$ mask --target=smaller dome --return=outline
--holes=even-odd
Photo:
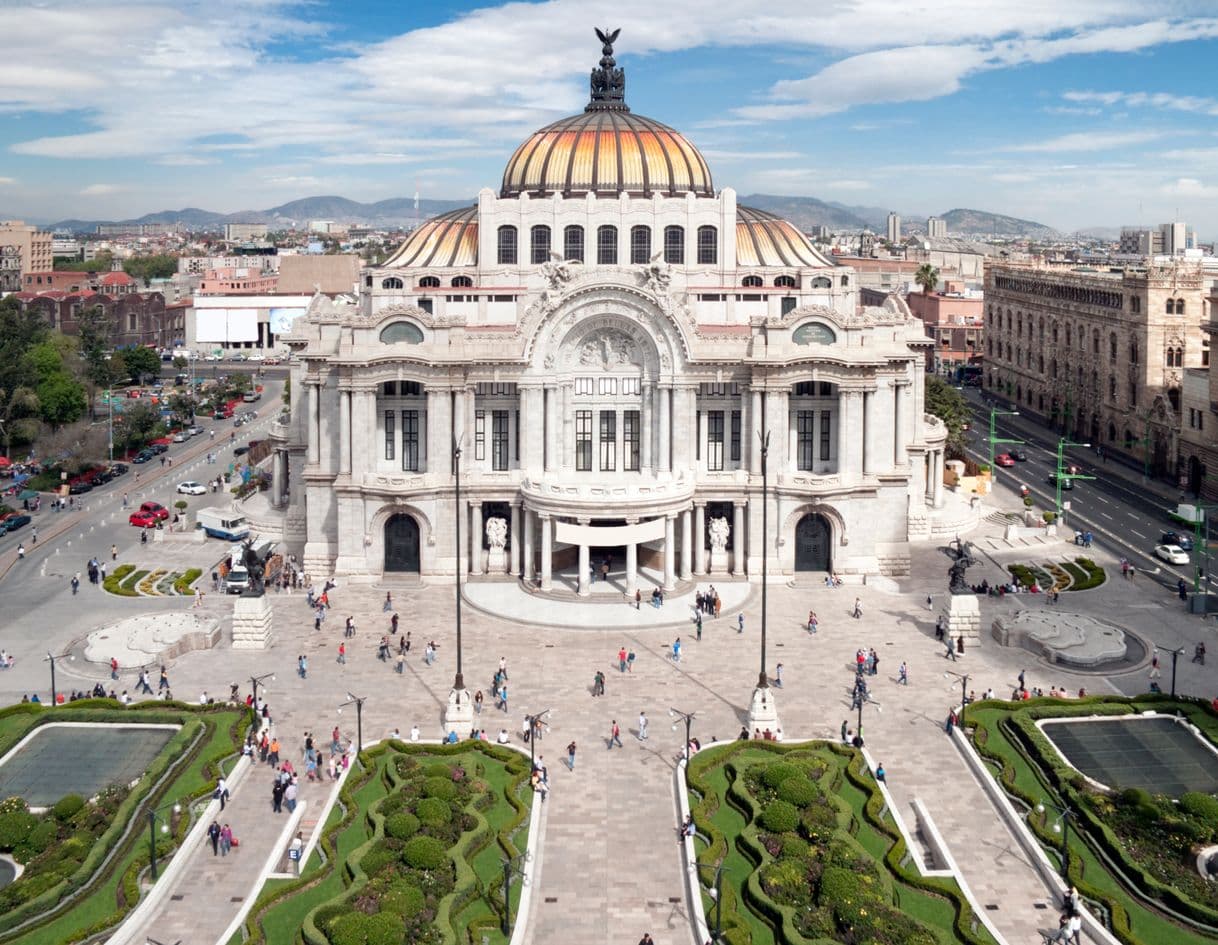
[[[832,263],[816,250],[807,237],[791,223],[771,213],[744,206],[738,206],[736,229],[736,262],[738,267],[832,267]]]
[[[126,273],[121,271],[111,271],[101,278],[101,284],[105,286],[122,286],[134,284],[134,279]]]
[[[470,206],[440,215],[424,222],[410,234],[405,241],[382,266],[386,268],[460,267],[477,266],[478,233],[477,206]]]

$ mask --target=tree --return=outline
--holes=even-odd
[[[50,329],[36,310],[23,311],[18,300],[12,295],[0,300],[0,390],[11,391],[23,386],[33,388],[37,381],[36,373],[26,356],[33,347],[47,339]]]
[[[41,418],[53,428],[78,420],[88,407],[84,388],[68,370],[65,365],[61,347],[55,340],[49,340],[34,347],[27,356],[38,377],[36,390]]]
[[[10,390],[0,389],[0,431],[3,435],[4,443],[4,453],[7,457],[14,437],[25,440],[32,440],[36,429],[36,418],[39,408],[37,393],[29,387],[17,387]]]
[[[123,268],[126,273],[136,279],[146,282],[152,279],[167,279],[177,272],[178,265],[176,256],[169,254],[156,254],[156,255],[132,257],[123,261]]]
[[[113,344],[114,325],[112,316],[99,304],[81,312],[77,320],[80,357],[84,366],[84,373],[89,386],[89,399],[91,404],[95,402],[97,390],[111,387],[121,375],[122,361],[116,362],[110,357]]]
[[[187,358],[179,355],[179,356],[174,357],[172,363],[176,370],[183,371],[187,368],[189,363]]]
[[[106,272],[111,270],[113,262],[112,252],[103,250],[90,260],[77,260],[66,257],[56,257],[53,262],[53,269],[57,271]]]
[[[161,365],[159,356],[153,349],[143,346],[136,346],[123,349],[123,357],[127,370],[138,385],[143,378],[159,376]]]
[[[922,289],[924,295],[934,291],[939,281],[939,271],[933,266],[928,263],[924,263],[918,268],[915,274],[915,281]]]
[[[964,426],[969,422],[971,415],[963,394],[940,377],[928,375],[926,379],[925,398],[925,409],[944,423],[948,431],[946,450],[950,458],[963,458],[965,449]]]
[[[121,416],[121,421],[116,417],[115,441],[117,445],[121,443],[124,448],[141,447],[145,445],[152,439],[164,432],[164,428],[159,412],[146,401],[141,400],[128,407]]]
[[[249,375],[242,373],[235,373],[229,377],[228,384],[230,390],[237,395],[243,395],[252,389],[252,383]]]

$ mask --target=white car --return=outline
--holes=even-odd
[[[183,430],[174,434],[172,438],[174,443],[182,443],[187,441],[190,437],[189,431]]]
[[[207,493],[206,487],[200,483],[195,481],[186,481],[179,484],[176,490],[178,494],[199,495],[203,495]]]
[[[1176,565],[1187,565],[1189,562],[1189,557],[1187,553],[1177,545],[1167,545],[1161,544],[1154,547],[1154,552],[1157,557],[1169,563]]]
[[[247,357],[246,360],[250,362],[260,362],[264,361],[264,356],[261,354],[254,354]]]
[[[204,356],[203,360],[210,362],[217,362],[221,360],[220,356],[213,354],[209,354]]]

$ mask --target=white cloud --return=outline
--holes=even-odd
[[[213,165],[219,163],[219,159],[213,158],[206,158],[194,155],[168,155],[155,159],[154,163],[162,166],[177,167],[189,167]]]
[[[1160,191],[1166,195],[1176,197],[1205,198],[1213,198],[1218,197],[1218,184],[1207,184],[1195,178],[1182,177],[1164,184],[1160,187]]]
[[[1119,92],[1067,91],[1061,96],[1067,101],[1083,103],[1094,102],[1109,107],[1119,104],[1133,108],[1147,108],[1160,111],[1178,111],[1203,114],[1210,116],[1218,116],[1218,99],[1158,92]]]
[[[793,151],[733,151],[702,148],[700,152],[706,159],[729,162],[736,161],[786,160],[803,159],[806,155]]]
[[[1140,144],[1162,138],[1165,133],[1160,131],[1134,131],[1128,132],[1089,131],[1070,133],[1049,139],[1017,145],[999,146],[993,149],[1012,152],[1031,152],[1048,153],[1071,152],[1098,152]]]
[[[16,184],[16,179],[11,177],[0,177],[0,186],[10,186]]]
[[[119,193],[127,189],[121,185],[102,183],[95,183],[85,187],[79,192],[81,196],[107,196]]]

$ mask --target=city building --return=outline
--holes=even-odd
[[[927,236],[932,239],[941,238],[946,238],[948,234],[946,221],[938,217],[930,216],[927,221]]]
[[[905,246],[905,258],[915,263],[915,269],[923,263],[931,264],[941,275],[948,274],[979,286],[983,279],[987,259],[997,258],[999,251],[995,247],[979,242],[946,237],[919,236],[910,237]]]
[[[224,224],[224,241],[229,242],[239,242],[251,240],[265,240],[268,233],[268,228],[267,224],[245,223]]]
[[[265,272],[260,269],[247,266],[209,270],[204,273],[197,289],[196,295],[219,295],[247,293],[252,294],[264,294],[277,292],[279,278],[278,274]]]
[[[1015,403],[1023,414],[1032,415],[1078,441],[1101,445],[1108,454],[1148,468],[1157,476],[1175,474],[1184,369],[1209,365],[1209,340],[1201,325],[1209,319],[1205,282],[1200,267],[1175,263],[1146,269],[1098,270],[1051,270],[1007,264],[988,266],[985,287],[985,387]]]
[[[78,334],[77,321],[81,313],[95,306],[103,307],[113,318],[115,346],[152,345],[161,348],[172,346],[184,336],[184,320],[179,313],[167,315],[164,297],[160,293],[108,292],[91,288],[84,288],[78,291],[66,291],[59,289],[45,289],[40,292],[21,291],[15,294],[23,310],[38,313],[51,328],[69,335]]]
[[[1218,499],[1218,373],[1206,359],[1202,368],[1185,368],[1182,395],[1179,469],[1182,485],[1191,494],[1208,499]],[[1209,316],[1202,329],[1211,345],[1218,333],[1218,292],[1212,289],[1209,301]]]
[[[1122,255],[1143,256],[1167,255],[1172,256],[1182,255],[1187,250],[1197,248],[1196,233],[1188,230],[1184,222],[1162,223],[1158,228],[1136,227],[1123,227],[1120,232],[1118,251]]]
[[[889,212],[887,219],[887,239],[889,243],[899,243],[901,240],[901,217],[894,212]]]
[[[178,260],[178,273],[202,276],[209,271],[245,268],[252,268],[254,263],[263,272],[277,272],[280,257],[273,253],[269,255],[259,255],[252,257],[245,255],[205,256],[181,256]]]
[[[928,292],[910,292],[906,300],[911,312],[923,322],[927,335],[933,340],[933,348],[926,351],[926,369],[940,375],[958,376],[962,368],[982,362],[983,316],[983,296],[981,292],[966,290],[962,282],[953,280],[943,283],[942,291]]]
[[[318,291],[328,296],[342,293],[353,294],[358,292],[361,260],[359,256],[347,254],[319,255],[286,255],[279,258],[279,278],[277,291],[286,294],[312,294]]]
[[[304,314],[312,295],[294,295],[237,293],[218,295],[197,295],[185,308],[185,345],[201,354],[215,353],[222,355],[234,352],[263,355],[284,353],[279,338],[289,331],[293,320]]]
[[[46,271],[53,269],[52,242],[52,233],[41,231],[18,220],[0,221],[0,293],[17,291],[22,288],[24,275],[29,272]]]
[[[564,585],[586,595],[592,561],[625,562],[624,594],[717,574],[759,580],[764,559],[773,580],[835,572],[845,580],[908,573],[911,537],[953,533],[977,514],[943,488],[946,427],[924,412],[925,351],[931,344],[903,301],[889,296],[882,307],[859,308],[855,271],[823,256],[795,226],[777,216],[737,204],[735,190],[716,187],[704,157],[682,133],[627,108],[624,75],[606,44],[586,109],[531,134],[508,159],[499,189],[483,188],[474,205],[425,221],[383,264],[362,270],[358,301],[316,295],[284,341],[293,351],[291,422],[275,425],[272,506],[285,510],[284,533],[311,572],[371,580],[387,575],[512,575],[547,592]],[[454,536],[457,469],[460,473],[460,549]]]

